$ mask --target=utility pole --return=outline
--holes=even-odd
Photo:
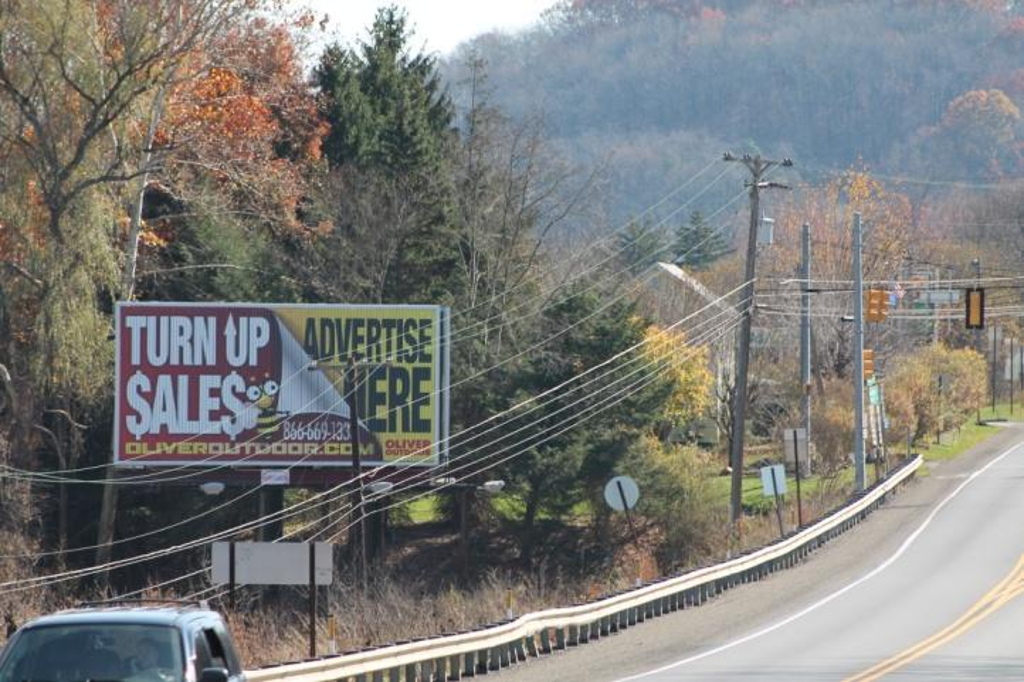
[[[972,263],[975,273],[975,289],[980,289],[981,271],[981,262],[979,258],[974,258]],[[982,333],[980,329],[975,329],[974,334],[975,348],[979,354],[983,357],[984,353],[982,342]],[[982,421],[980,404],[977,413],[976,423],[981,425]]]
[[[1014,410],[1014,361],[1015,357],[1014,350],[1014,345],[1015,339],[1012,334],[1009,339],[1009,348],[1008,363],[1009,367],[1008,376],[1009,398],[1010,404],[1009,408],[1011,417],[1013,416]]]
[[[999,329],[995,323],[991,325],[992,344],[991,373],[990,379],[991,405],[993,420],[996,416],[997,396],[997,378],[996,380],[998,351]]]
[[[862,252],[862,232],[861,213],[854,213],[853,220],[854,333],[853,349],[854,361],[854,400],[855,406],[854,444],[855,490],[859,492],[866,488],[864,441],[864,348],[863,289]]]
[[[807,444],[807,465],[810,465],[811,420],[811,332],[809,282],[811,275],[811,262],[810,225],[804,222],[801,233],[802,256],[801,267],[802,290],[801,299],[800,358],[802,391],[801,398],[801,417]]]
[[[723,160],[727,162],[741,162],[748,170],[752,176],[747,185],[749,189],[750,215],[744,280],[740,308],[742,317],[736,355],[736,374],[733,399],[730,462],[731,467],[730,518],[736,528],[742,514],[742,493],[743,459],[750,345],[757,243],[757,231],[760,217],[759,196],[760,189],[779,188],[789,189],[784,185],[764,181],[763,177],[770,170],[780,166],[791,167],[793,162],[787,158],[780,161],[762,159],[759,155],[736,157],[730,153],[724,153]]]

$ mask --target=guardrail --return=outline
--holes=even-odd
[[[886,495],[913,475],[923,462],[919,455],[903,464],[882,481],[815,523],[792,532],[769,545],[745,553],[727,561],[649,582],[640,587],[571,606],[544,610],[470,631],[412,640],[330,656],[246,671],[248,682],[440,682],[485,674],[557,650],[578,646],[667,613],[699,605],[736,585],[760,580],[774,572],[795,565],[820,546],[857,524],[885,501]]]

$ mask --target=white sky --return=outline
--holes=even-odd
[[[448,53],[460,43],[474,36],[496,29],[508,32],[527,27],[537,21],[543,11],[554,4],[555,0],[394,0],[393,4],[405,8],[415,33],[413,44],[416,48],[424,47],[430,52]],[[378,7],[389,4],[389,0],[291,0],[292,5],[298,7],[304,6],[314,10],[319,20],[325,12],[330,18],[328,30],[344,42],[363,37]]]

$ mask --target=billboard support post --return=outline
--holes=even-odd
[[[317,603],[316,564],[316,545],[313,541],[308,543],[309,606],[309,652],[310,658],[315,658],[317,654],[317,640],[316,625]]]
[[[229,554],[229,608],[234,611],[236,603],[236,546],[233,540],[228,544]]]
[[[359,366],[354,355],[350,355],[347,362],[349,382],[345,390],[348,401],[350,422],[349,431],[353,473],[356,478],[357,484],[352,492],[354,497],[353,508],[359,516],[355,528],[358,537],[353,546],[359,554],[357,566],[362,592],[367,592],[367,555],[365,514],[363,508],[364,498],[361,455],[359,435],[359,402],[356,395],[360,381],[359,372]]]

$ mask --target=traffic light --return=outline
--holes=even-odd
[[[984,329],[984,313],[985,291],[983,288],[967,289],[965,300],[966,298],[966,329]]]
[[[874,349],[863,349],[863,379],[866,380],[874,377]]]
[[[889,298],[888,292],[876,289],[871,289],[867,291],[867,302],[865,315],[865,319],[870,322],[884,322],[888,314]]]

